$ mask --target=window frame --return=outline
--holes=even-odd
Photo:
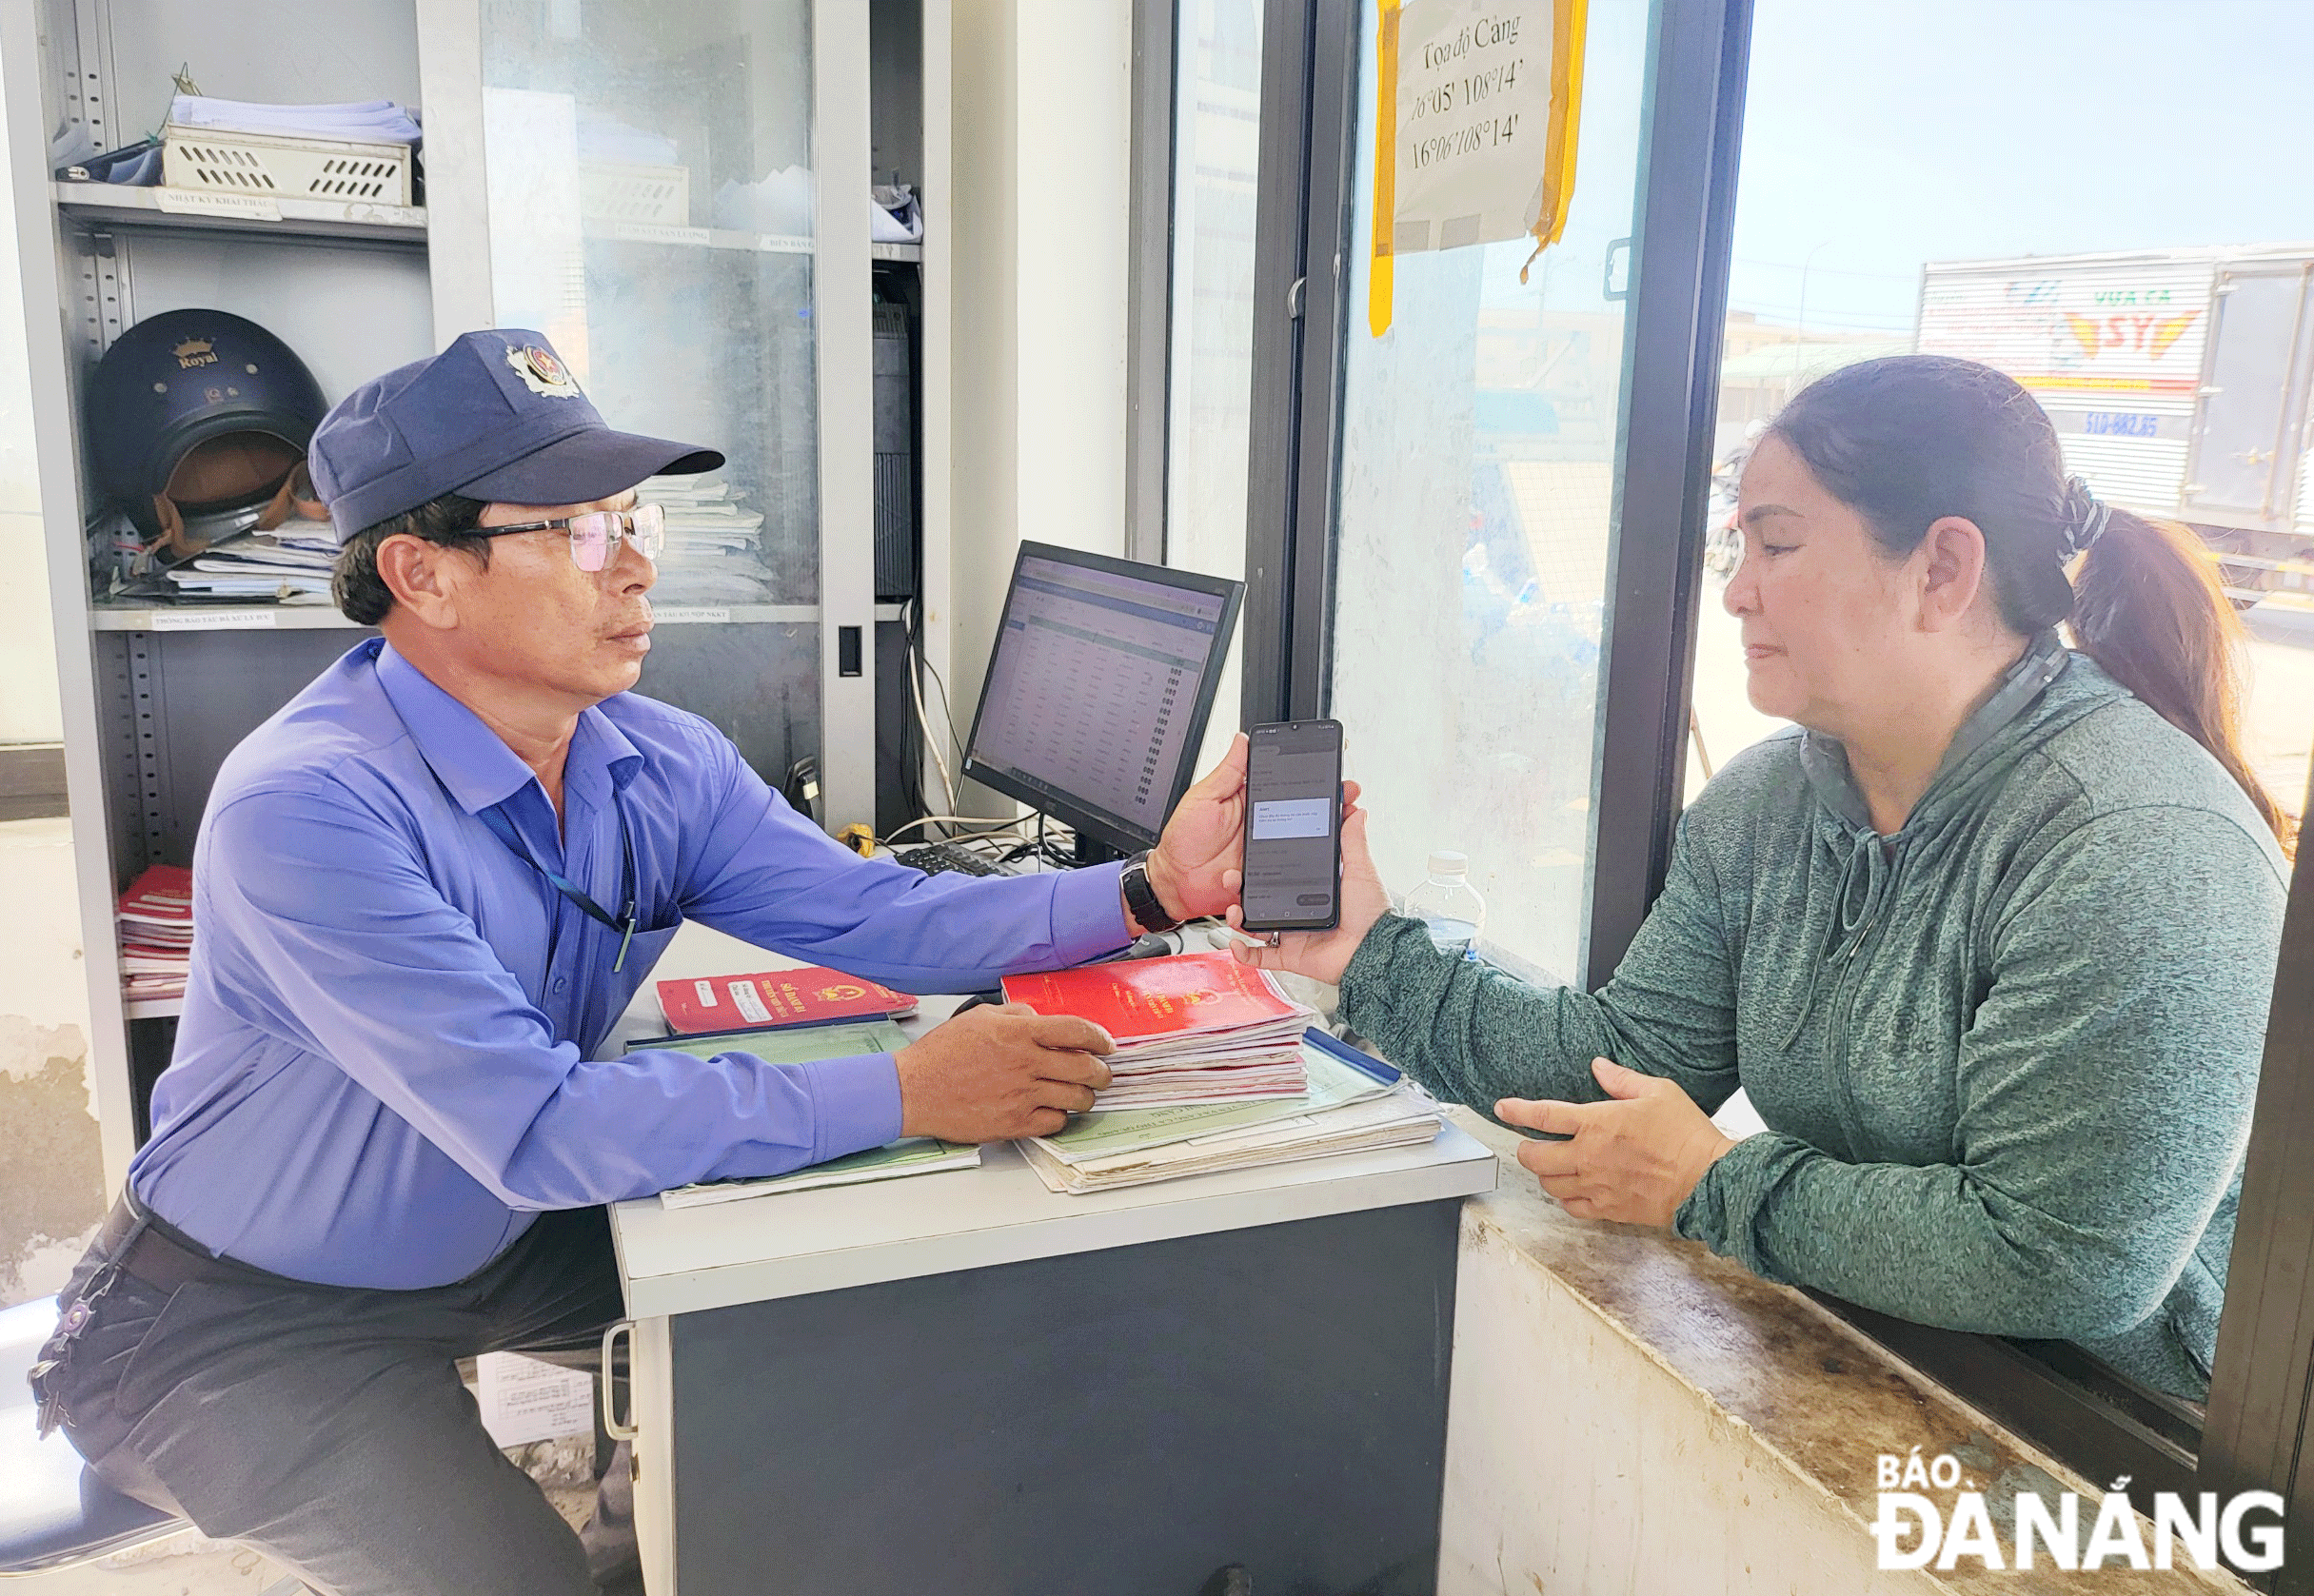
[[[1167,497],[1170,442],[1171,355],[1179,0],[1133,0],[1131,19],[1128,280],[1124,555],[1129,559],[1157,565],[1168,562]]]
[[[1612,973],[1663,884],[1682,798],[1707,501],[1753,0],[1653,0],[1626,342],[1592,811],[1592,855],[1585,895],[1582,986],[1594,991]],[[2314,1138],[2314,877],[2294,871],[2207,1420],[2190,1448],[2191,1410],[2050,1348],[1909,1324],[1820,1296],[1816,1299],[2030,1442],[2102,1483],[2126,1472],[2156,1488],[2277,1489],[2289,1504],[2289,1533],[2314,1534],[2314,1462],[2300,1475],[2298,1459],[2314,1450],[2314,1163],[2289,1154]],[[1330,697],[1336,459],[1340,438],[1361,8],[1339,0],[1267,0],[1264,28],[1243,663],[1244,723],[1324,715]],[[2314,1593],[2314,1558],[2296,1580],[2284,1570],[2273,1589]],[[1172,33],[1168,32],[1163,140],[1171,163]],[[1136,432],[1163,444],[1162,409]],[[1173,11],[1172,0],[1136,0],[1140,10]]]

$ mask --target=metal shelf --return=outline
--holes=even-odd
[[[183,998],[124,999],[124,1008],[127,1017],[132,1020],[176,1017],[182,1013]]]
[[[583,225],[583,234],[587,239],[640,244],[667,245],[754,252],[813,254],[818,246],[811,237],[646,223],[590,220]],[[922,244],[875,242],[869,246],[872,260],[921,262]]]
[[[59,210],[68,223],[85,231],[121,229],[235,233],[295,241],[354,242],[392,248],[425,248],[427,235],[427,213],[424,207],[85,183],[58,182],[50,186]]]
[[[100,632],[145,632],[363,629],[327,605],[206,606],[90,605],[90,629]],[[657,625],[711,624],[817,623],[821,617],[818,604],[762,604],[720,606],[655,605],[654,619]],[[877,621],[899,621],[901,605],[881,602],[874,607]]]

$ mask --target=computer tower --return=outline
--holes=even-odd
[[[911,314],[907,304],[879,301],[874,309],[875,591],[879,601],[890,602],[914,598],[918,588],[914,402]]]

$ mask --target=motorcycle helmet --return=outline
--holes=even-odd
[[[117,502],[148,539],[166,539],[188,553],[209,540],[250,526],[302,470],[308,440],[327,406],[318,384],[297,355],[265,327],[227,312],[190,308],[164,312],[140,322],[120,336],[100,361],[88,385],[86,404],[91,461],[98,487]]]

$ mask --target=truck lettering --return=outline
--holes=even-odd
[[[2147,313],[2093,318],[2067,311],[2063,313],[2066,325],[2087,358],[2095,358],[2103,349],[2126,349],[2143,351],[2157,359],[2174,345],[2200,314],[2199,310],[2166,318]]]
[[[2087,412],[2085,416],[2085,432],[2095,435],[2150,438],[2158,436],[2159,419],[2157,415],[2110,412]]]

